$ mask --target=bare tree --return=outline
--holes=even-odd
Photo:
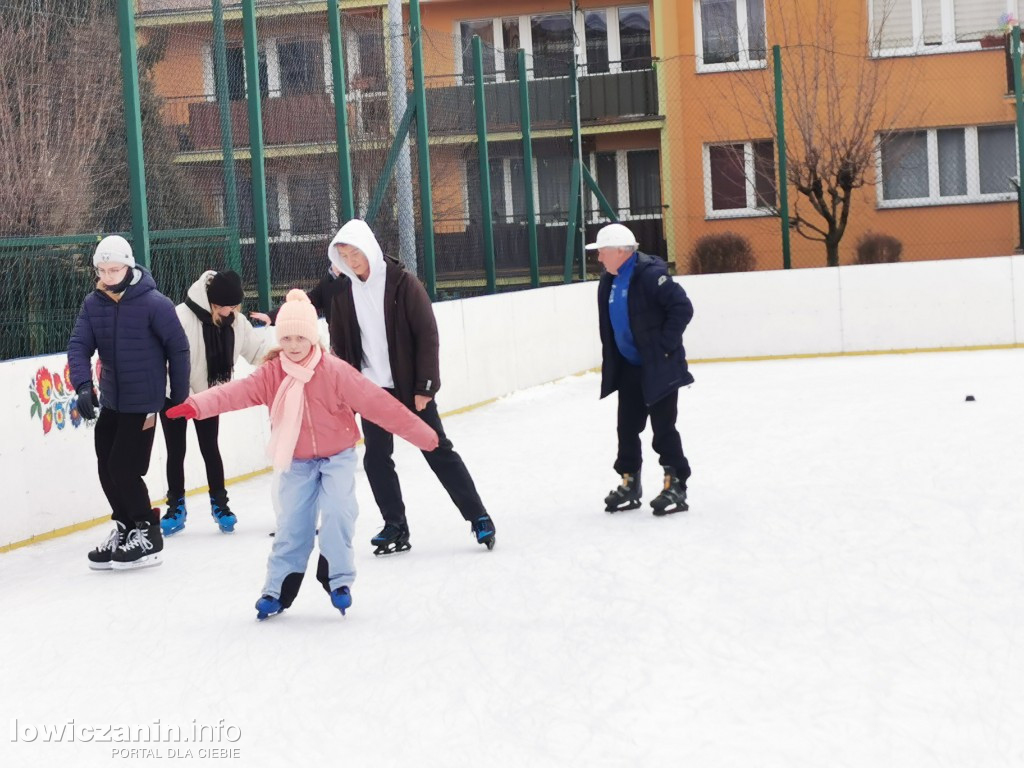
[[[896,125],[905,118],[914,77],[895,81],[892,59],[873,57],[885,19],[875,19],[874,34],[867,29],[851,43],[836,33],[841,26],[836,0],[801,1],[799,13],[790,0],[765,0],[768,22],[782,48],[781,54],[788,184],[798,193],[791,198],[790,225],[801,237],[824,243],[827,266],[839,265],[839,246],[849,224],[855,190],[877,183],[875,172],[877,153]],[[768,70],[740,73],[731,80],[733,103],[745,105],[739,111],[749,135],[771,137],[776,148],[780,138],[776,123],[774,68],[769,54]],[[775,163],[755,163],[755,174],[762,174],[769,189],[775,189]],[[761,198],[761,204],[778,214],[777,201]],[[759,191],[766,186],[756,178],[751,180]]]
[[[65,234],[93,230],[96,224],[92,202],[94,186],[104,169],[96,167],[96,151],[115,127],[119,89],[110,85],[118,82],[117,27],[106,0],[41,0],[7,7],[0,28],[0,233],[7,235]]]

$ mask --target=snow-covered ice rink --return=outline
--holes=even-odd
[[[0,723],[0,766],[209,765],[199,749],[233,749],[240,756],[215,762],[240,766],[588,766],[999,768],[1024,763],[1024,349],[694,365],[696,384],[681,393],[679,424],[691,463],[690,512],[660,519],[643,510],[608,515],[601,500],[614,484],[615,397],[597,401],[599,378],[593,373],[525,391],[444,421],[497,524],[497,545],[491,553],[479,546],[418,453],[404,442],[396,453],[414,545],[406,554],[374,559],[368,542],[381,521],[360,469],[355,604],[343,619],[310,573],[292,610],[264,623],[254,620],[274,525],[268,475],[228,488],[240,521],[234,536],[218,534],[204,499],[193,496],[187,530],[166,542],[163,566],[129,573],[89,572],[84,555],[107,534],[104,526],[0,555]],[[193,725],[220,726],[234,741],[141,743],[103,743],[103,727],[157,722],[191,736]],[[656,494],[661,474],[646,434],[643,482],[647,501]],[[41,730],[75,721],[77,741],[46,742]],[[155,751],[146,758],[113,755],[127,749]],[[83,741],[83,727],[98,728],[92,741]],[[105,510],[97,488],[95,516]]]

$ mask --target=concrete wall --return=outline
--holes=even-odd
[[[695,317],[684,338],[690,360],[1024,344],[1024,257],[1015,257],[680,277],[695,306]],[[440,303],[434,306],[440,331],[442,387],[437,400],[443,413],[596,367],[600,362],[596,312],[596,282]],[[83,422],[75,426],[66,409],[72,393],[63,383],[65,355],[0,362],[0,389],[5,409],[0,455],[0,476],[8,496],[0,514],[0,547],[108,514],[96,475],[91,429]],[[265,408],[222,416],[221,442],[228,478],[266,468],[264,449],[269,433]],[[158,433],[147,481],[153,497],[165,492],[163,441]],[[205,472],[191,428],[186,474],[191,487],[205,485]],[[250,369],[240,361],[237,375],[246,375]],[[43,419],[47,412],[52,420],[47,429]]]

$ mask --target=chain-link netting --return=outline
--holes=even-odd
[[[117,26],[111,3],[100,0],[71,0],[47,3],[0,2],[0,166],[0,358],[34,355],[64,348],[74,316],[93,279],[90,256],[96,240],[81,234],[121,228],[128,200],[128,174],[118,56],[111,56],[111,47],[116,48]]]
[[[634,230],[642,250],[663,256],[682,273],[781,268],[784,262],[778,147],[787,140],[791,266],[1006,254],[1018,244],[1012,66],[1004,33],[990,34],[995,23],[941,11],[937,28],[886,13],[888,0],[871,0],[868,25],[874,41],[853,43],[826,20],[808,14],[797,23],[765,18],[768,4],[750,1],[743,21],[731,3],[701,3],[695,16],[697,55],[654,58],[650,5],[633,4],[569,11],[560,7],[466,19],[459,7],[425,3],[421,35],[429,169],[422,168],[408,5],[393,19],[382,2],[358,9],[344,2],[341,19],[352,192],[341,181],[331,42],[325,4],[298,0],[256,1],[257,71],[248,83],[240,1],[223,2],[223,35],[215,29],[213,0],[138,0],[138,73],[152,270],[162,291],[177,303],[203,270],[233,268],[243,274],[247,310],[278,303],[289,287],[312,287],[328,268],[327,245],[349,211],[370,222],[386,253],[399,258],[444,299],[507,290],[598,275],[599,267],[582,246],[613,216]],[[99,234],[133,232],[115,0],[0,0],[1,115],[0,256],[8,267],[0,281],[0,358],[62,350],[81,299],[93,281],[89,257]],[[267,243],[257,241],[262,212],[254,204],[249,122],[258,87],[264,156]],[[918,55],[973,50],[970,86],[961,86],[964,120],[945,109],[960,57]],[[487,159],[482,172],[473,39],[480,39]],[[776,73],[766,28],[780,41],[785,131],[781,135],[775,121]],[[527,79],[531,162],[526,162],[521,76]],[[423,209],[429,191],[432,228],[426,228]],[[531,258],[531,229],[536,231],[536,271]]]

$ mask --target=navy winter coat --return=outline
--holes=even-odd
[[[668,273],[666,262],[654,256],[638,253],[638,259],[630,279],[628,295],[628,312],[632,334],[642,359],[642,388],[646,405],[651,405],[678,389],[693,382],[693,376],[689,373],[682,340],[683,332],[693,316],[693,307],[684,290]],[[617,349],[609,314],[609,298],[614,275],[606,272],[601,278],[598,289],[599,322],[602,345],[602,370],[601,399],[617,390],[619,365],[626,364]]]
[[[148,270],[137,267],[142,278],[127,288],[117,303],[99,288],[86,296],[68,345],[68,358],[73,385],[77,391],[81,385],[92,382],[91,357],[98,349],[101,363],[101,405],[119,412],[134,413],[155,413],[164,408],[168,373],[170,377],[170,399],[175,403],[183,402],[188,397],[190,368],[188,341],[171,301],[156,289],[156,283]]]

